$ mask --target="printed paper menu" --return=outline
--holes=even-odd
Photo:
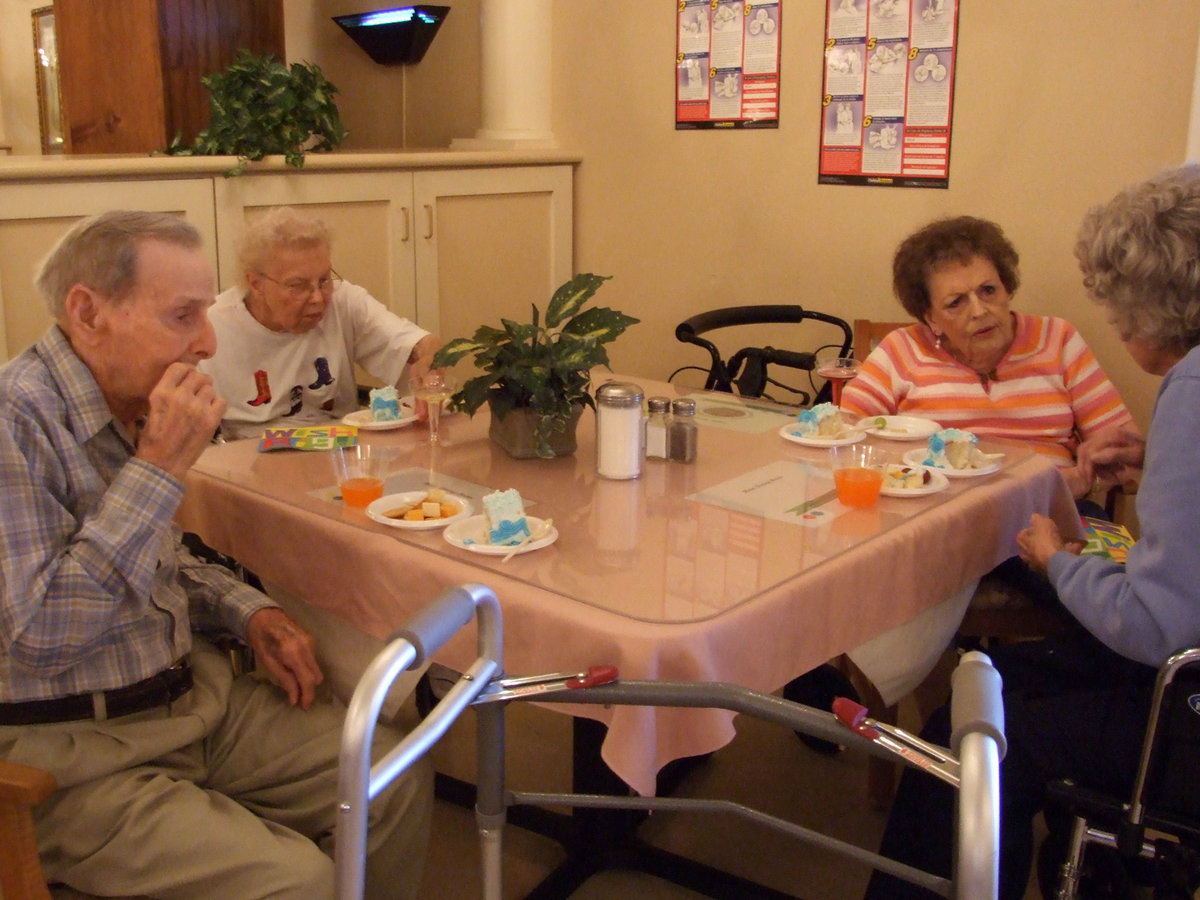
[[[946,188],[948,183],[956,46],[958,0],[827,0],[819,183]]]
[[[677,66],[676,129],[778,127],[781,0],[678,0],[677,19]]]

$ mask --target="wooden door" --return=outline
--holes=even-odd
[[[67,153],[114,153],[147,152],[164,149],[177,133],[188,142],[209,122],[208,92],[200,84],[201,77],[227,67],[240,48],[284,56],[282,0],[122,0],[113,3],[90,0],[55,0],[55,21],[59,50],[60,82]]]

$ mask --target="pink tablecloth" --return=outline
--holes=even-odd
[[[1054,465],[1030,454],[994,475],[954,486],[954,491],[929,500],[925,510],[877,533],[878,517],[922,500],[882,501],[877,512],[839,518],[843,532],[862,529],[867,537],[808,568],[748,590],[745,598],[721,610],[697,611],[694,619],[658,616],[657,598],[646,598],[656,615],[642,616],[630,612],[631,597],[613,598],[613,606],[581,601],[542,574],[558,554],[599,552],[582,546],[587,530],[563,528],[572,538],[505,564],[449,547],[434,534],[413,539],[313,496],[312,487],[329,480],[319,453],[255,454],[252,443],[242,442],[211,448],[190,476],[180,523],[270,581],[382,639],[449,584],[478,581],[496,590],[504,613],[505,667],[510,674],[580,670],[594,664],[616,664],[625,678],[730,682],[761,690],[775,690],[800,673],[907,622],[940,603],[1015,552],[1013,538],[1034,511],[1050,514],[1067,528],[1077,523],[1072,499]],[[593,717],[609,724],[602,755],[613,771],[640,793],[653,794],[656,771],[671,760],[716,750],[734,737],[732,714],[719,710],[570,707],[562,711]],[[458,425],[459,449],[479,481],[503,488],[519,476],[474,437],[476,425]],[[475,657],[472,627],[450,642],[439,659],[457,669]],[[577,481],[592,462],[583,436],[577,461],[553,460],[540,473],[570,467],[565,477]],[[651,544],[628,558],[631,566],[657,571],[666,547]],[[711,452],[728,436],[701,433],[701,447]],[[244,474],[277,468],[281,475],[272,481]],[[539,512],[554,513],[554,496],[541,496]],[[763,435],[741,435],[737,440],[763,442]],[[536,498],[536,486],[521,491]]]

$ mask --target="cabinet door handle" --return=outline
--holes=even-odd
[[[433,207],[429,204],[425,204],[423,208],[425,209],[427,227],[424,236],[427,239],[433,239],[434,222]]]
[[[410,238],[410,226],[409,211],[408,207],[401,207],[403,228],[401,242],[408,242]]]

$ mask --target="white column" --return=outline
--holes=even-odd
[[[556,146],[551,124],[551,0],[481,0],[481,126],[473,139],[455,139],[451,147],[466,149],[551,147]]]

